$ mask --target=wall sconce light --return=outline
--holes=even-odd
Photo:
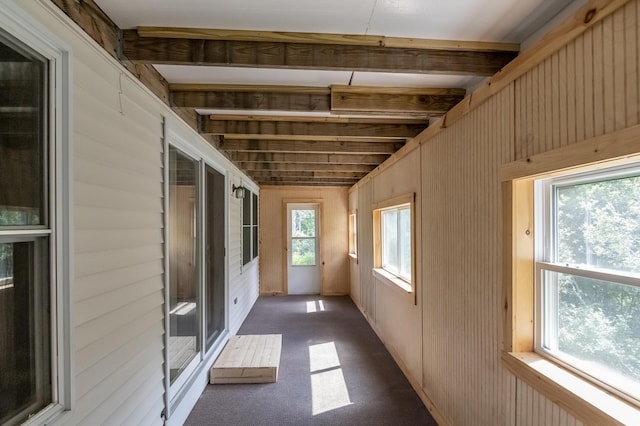
[[[241,186],[236,186],[234,183],[232,186],[232,191],[234,194],[235,198],[240,199],[244,199],[245,195],[245,187]]]

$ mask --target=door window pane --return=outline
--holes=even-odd
[[[170,146],[169,151],[169,304],[170,327],[169,334],[169,351],[170,379],[172,383],[196,355],[198,330],[197,317],[197,295],[196,250],[197,162]]]
[[[292,266],[310,266],[316,264],[316,211],[312,209],[309,210],[295,209],[291,211],[291,233],[292,257],[291,262]]]
[[[292,238],[292,266],[310,266],[316,264],[316,242],[315,238]]]
[[[316,233],[316,225],[315,210],[291,210],[292,218],[291,222],[292,228],[292,237],[315,237]]]

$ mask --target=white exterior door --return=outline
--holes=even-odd
[[[288,294],[320,294],[320,266],[321,260],[320,256],[319,225],[319,204],[311,203],[289,203],[287,207],[287,260]]]

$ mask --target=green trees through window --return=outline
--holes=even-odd
[[[598,181],[592,180],[552,184],[548,233],[553,236],[547,249],[546,264],[540,265],[543,288],[543,333],[542,340],[544,348],[572,365],[609,384],[619,387],[636,398],[640,398],[640,286],[640,176],[605,177]]]
[[[292,261],[292,266],[308,266],[316,264],[316,210],[300,210],[296,209],[291,211]]]

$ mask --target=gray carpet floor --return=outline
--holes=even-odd
[[[187,420],[185,425],[437,425],[395,362],[349,297],[290,296],[286,297],[263,297],[258,300],[237,334],[282,334],[283,344],[277,383],[267,384],[208,385]]]

